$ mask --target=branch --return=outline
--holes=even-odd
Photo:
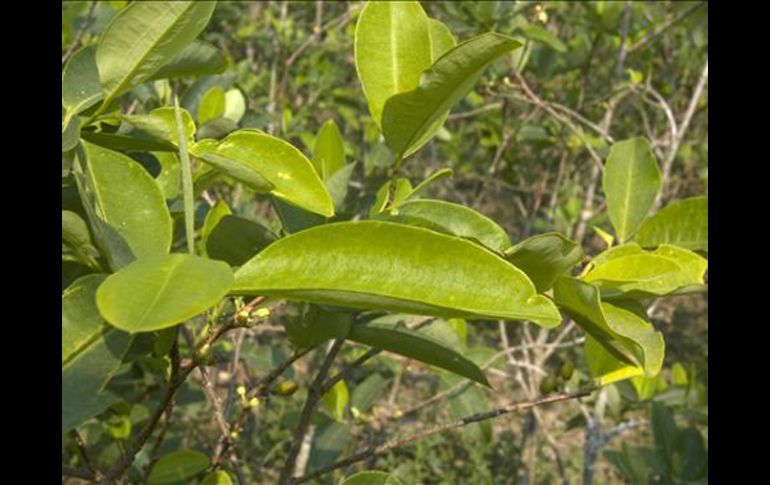
[[[292,440],[287,457],[279,478],[279,485],[285,485],[291,483],[297,458],[302,444],[303,439],[307,431],[312,414],[322,395],[322,384],[334,359],[344,343],[344,339],[339,338],[334,341],[309,389],[308,395],[300,416],[299,422],[294,431]]]
[[[394,438],[380,445],[372,447],[335,463],[320,468],[313,472],[294,479],[291,483],[296,484],[303,483],[335,470],[386,452],[390,450],[430,436],[475,423],[495,418],[513,412],[518,412],[551,403],[575,399],[589,395],[596,388],[589,388],[567,394],[556,394],[528,402],[510,404],[506,406],[489,411],[473,414],[451,422],[431,426],[415,433],[402,438]]]
[[[706,4],[707,2],[704,1],[697,4],[682,12],[676,17],[665,24],[660,28],[649,34],[626,50],[628,55],[640,49],[648,44],[648,43],[662,34],[674,25],[683,20],[691,14]]]
[[[69,58],[80,43],[83,36],[88,27],[91,22],[93,15],[97,2],[96,0],[93,0],[85,18],[73,41],[69,46],[67,50],[63,56],[61,61],[63,66]]]

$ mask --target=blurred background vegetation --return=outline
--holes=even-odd
[[[442,20],[460,41],[491,30],[523,39],[525,46],[486,70],[473,92],[455,108],[437,137],[404,164],[401,172],[415,184],[439,169],[451,167],[455,174],[430,186],[430,196],[465,204],[494,219],[509,232],[513,243],[534,234],[555,230],[581,241],[589,256],[607,247],[600,233],[610,229],[604,208],[599,166],[612,142],[642,135],[651,141],[665,178],[661,203],[708,192],[708,4],[702,2],[422,2],[429,16]],[[706,483],[708,424],[708,294],[652,302],[647,312],[666,338],[666,363],[659,379],[636,378],[606,387],[592,402],[570,402],[467,427],[458,432],[431,437],[324,478],[320,483],[332,483],[360,468],[393,471],[407,483]],[[344,218],[365,217],[382,183],[393,175],[393,158],[370,117],[355,71],[353,48],[355,24],[363,2],[221,2],[201,39],[221,49],[229,63],[221,74],[141,85],[124,98],[123,112],[144,113],[170,102],[169,92],[179,93],[183,106],[195,115],[205,94],[215,86],[241,91],[246,109],[236,126],[208,125],[209,132],[219,137],[235,128],[255,127],[286,139],[309,155],[319,128],[327,119],[335,120],[343,135],[348,161],[355,163],[342,212]],[[451,321],[445,325],[456,330],[456,344],[480,364],[497,355],[487,371],[495,390],[469,386],[402,421],[385,419],[454,385],[456,377],[391,355],[376,356],[346,383],[352,396],[343,416],[320,416],[303,459],[309,471],[413,423],[428,423],[469,414],[539,394],[543,373],[559,373],[565,361],[574,362],[576,371],[563,385],[568,391],[586,379],[579,331],[573,326],[560,337],[559,346],[544,346],[538,328],[516,323]],[[315,360],[306,357],[285,375],[299,383],[300,391],[289,397],[275,396],[251,412],[239,437],[240,473],[248,483],[272,483],[300,408]],[[107,464],[120,456],[125,439],[155,405],[163,366],[149,358],[132,364],[118,384],[137,390],[134,404],[119,405],[85,427],[84,440],[97,452],[96,461]],[[280,323],[294,308],[288,305],[273,323],[245,333],[239,346],[242,365],[234,370],[222,364],[216,386],[246,385],[289,355],[292,349]],[[179,398],[162,449],[195,448],[209,453],[219,435],[203,393],[195,382],[188,382]],[[75,45],[89,45],[125,2],[63,2],[62,7],[62,54]],[[216,180],[203,197],[224,198],[235,213],[280,228],[280,221],[268,200],[229,180]],[[76,447],[64,436],[62,444],[63,464],[77,461]],[[80,273],[74,265],[63,268],[63,287]],[[227,340],[217,349],[231,360],[236,343]],[[137,480],[148,457],[140,455],[130,475]],[[341,360],[351,362],[361,352],[350,346]],[[201,200],[198,213],[201,224],[210,206]],[[501,356],[499,350],[512,347],[520,350]]]

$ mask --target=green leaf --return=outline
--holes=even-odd
[[[362,471],[354,474],[344,480],[341,485],[401,485],[404,483],[394,475],[380,471]]]
[[[312,162],[317,172],[322,180],[326,181],[345,164],[345,152],[343,139],[336,124],[333,119],[329,119],[323,124],[316,137],[313,147],[313,157]]]
[[[367,2],[361,12],[356,26],[354,46],[356,70],[368,103],[371,116],[378,127],[382,127],[383,108],[389,98],[396,94],[412,90],[418,86],[421,73],[431,65],[431,42],[428,18],[419,2],[413,1],[405,2]]]
[[[67,362],[94,341],[100,338],[105,329],[105,323],[101,317],[96,306],[95,299],[96,289],[107,276],[103,274],[93,274],[79,278],[68,287],[62,294],[62,364]]]
[[[209,210],[205,217],[203,225],[200,231],[200,235],[201,239],[200,244],[200,251],[203,255],[207,255],[206,249],[210,235],[214,229],[225,216],[231,214],[231,210],[227,204],[223,199],[219,199]]]
[[[192,146],[191,153],[229,175],[242,181],[258,191],[269,192],[275,196],[308,211],[328,217],[334,216],[333,203],[330,196],[309,160],[295,147],[284,141],[261,132],[249,130],[238,130],[220,141],[204,140]]]
[[[552,288],[557,277],[567,274],[575,266],[581,262],[584,256],[583,250],[579,244],[558,233],[547,233],[528,238],[505,251],[506,259],[526,273],[535,285],[539,294]]]
[[[630,364],[606,349],[600,342],[589,335],[585,335],[584,354],[591,376],[596,380],[599,385],[606,385],[628,379],[638,379],[636,378],[648,379],[644,375],[644,369],[640,366],[636,364]]]
[[[402,201],[397,207],[377,217],[390,221],[419,226],[445,233],[477,241],[490,249],[501,252],[510,246],[510,241],[505,231],[496,223],[482,214],[464,206],[445,201],[424,199]]]
[[[449,168],[445,168],[436,171],[421,182],[406,196],[404,200],[417,199],[421,197],[426,193],[428,188],[437,181],[446,178],[451,178],[453,175],[453,170]]]
[[[235,123],[238,123],[243,117],[246,111],[246,101],[240,89],[235,88],[228,90],[225,94],[225,110],[222,116],[231,120]]]
[[[173,144],[168,140],[156,137],[138,129],[132,129],[124,133],[112,133],[81,131],[80,136],[82,139],[97,145],[116,151],[140,151],[173,152],[177,150]]]
[[[74,252],[87,258],[94,258],[98,256],[98,252],[92,243],[89,230],[85,222],[77,213],[70,211],[62,211],[62,241],[70,247]]]
[[[135,259],[168,254],[172,236],[172,222],[164,197],[155,181],[139,163],[120,153],[84,142],[83,147],[86,160],[79,156],[77,160],[76,179],[81,199],[88,215],[96,242],[102,249],[113,269],[119,269]]]
[[[412,194],[414,189],[408,179],[400,177],[386,182],[378,189],[375,202],[371,208],[370,217],[382,211],[389,207],[395,207],[408,198]]]
[[[303,348],[314,347],[328,340],[335,338],[347,338],[353,321],[353,315],[346,312],[329,311],[313,304],[300,304],[297,313],[290,313],[283,318],[282,322],[293,345],[297,348]]]
[[[148,485],[155,485],[174,484],[193,477],[208,468],[210,464],[208,456],[201,452],[193,450],[179,450],[167,454],[158,460],[154,465],[148,477]]]
[[[313,436],[307,467],[307,471],[311,471],[320,467],[334,462],[342,453],[352,440],[353,437],[349,430],[350,426],[346,423],[344,424],[328,419],[317,426],[316,431]]]
[[[171,254],[165,256],[140,259],[107,278],[97,291],[97,305],[102,316],[111,324],[129,332],[147,332],[173,326],[197,315],[214,305],[229,292],[233,281],[232,272],[227,264],[186,254]]]
[[[277,239],[277,236],[264,226],[254,221],[239,216],[225,215],[219,221],[207,238],[206,247],[206,253],[209,258],[225,261],[232,266],[240,266]]]
[[[668,464],[671,464],[676,448],[679,436],[679,431],[671,411],[664,405],[658,402],[653,402],[651,412],[651,427],[656,449],[666,460]]]
[[[165,141],[174,147],[179,147],[179,138],[175,115],[175,111],[173,107],[163,107],[154,110],[145,115],[138,115],[124,116],[121,118],[137,129],[141,134],[153,139]],[[183,126],[188,146],[193,144],[196,127],[191,115],[185,110],[181,110]]]
[[[177,154],[170,152],[155,152],[151,154],[159,161],[161,171],[155,179],[164,195],[165,199],[170,200],[177,198],[180,194],[181,178],[181,166]]]
[[[470,317],[530,320],[548,327],[558,325],[561,319],[553,303],[545,297],[536,294],[534,286],[524,273],[490,251],[472,242],[420,228],[380,221],[360,221],[328,224],[297,233],[277,241],[241,267],[236,274],[235,292],[239,294],[259,294],[357,308],[374,309],[448,317]]]
[[[186,47],[170,61],[153,74],[147,80],[178,78],[216,74],[223,72],[227,66],[227,60],[216,47],[210,44],[198,41],[194,41]]]
[[[224,471],[221,470],[208,474],[201,484],[202,485],[233,485],[233,482],[229,474]]]
[[[519,29],[523,36],[529,39],[546,45],[552,49],[560,53],[566,52],[567,48],[565,44],[554,34],[545,28],[531,24],[520,26]]]
[[[203,124],[209,121],[217,119],[224,115],[226,102],[224,90],[219,86],[212,86],[204,95],[199,104],[197,120],[199,124]]]
[[[637,243],[628,243],[610,249],[597,256],[593,262],[594,266],[584,277],[585,281],[592,282],[602,290],[602,296],[608,298],[621,296],[636,298],[652,296],[663,296],[686,291],[699,290],[703,288],[703,280],[708,263],[704,258],[686,249],[664,244],[653,252],[646,252]]]
[[[661,187],[661,177],[657,162],[649,143],[645,138],[638,137],[618,142],[612,145],[604,170],[603,179],[603,189],[605,193],[608,214],[620,243],[624,242],[634,233],[645,218],[653,203]]]
[[[351,410],[355,408],[358,412],[367,412],[374,404],[379,397],[385,392],[387,380],[378,373],[373,373],[353,388],[351,399]]]
[[[63,126],[62,137],[62,152],[66,152],[71,150],[76,146],[79,141],[80,135],[80,130],[82,121],[80,117],[74,115],[69,121],[66,126]]]
[[[468,94],[477,81],[485,67],[502,55],[520,46],[520,43],[509,37],[494,33],[486,33],[471,39],[458,45],[439,59],[427,70],[423,73],[420,84],[410,91],[395,95],[387,99],[382,116],[382,130],[389,147],[397,153],[397,158],[404,156],[430,133],[432,135],[440,127],[435,125],[454,105]]]
[[[325,181],[325,185],[334,204],[335,210],[340,210],[343,206],[348,192],[350,180],[357,163],[350,163],[337,170],[332,176]]]
[[[672,244],[692,250],[708,251],[708,198],[703,196],[681,200],[670,204],[643,222],[636,236],[635,240],[643,247],[654,247],[664,244]]]
[[[162,67],[176,58],[207,25],[215,7],[215,2],[205,2],[181,1],[168,3],[154,2],[133,2],[118,12],[101,35],[96,49],[96,59],[105,100],[103,105],[107,105],[116,97],[128,89],[149,79]]]
[[[75,427],[104,410],[118,399],[103,388],[119,367],[132,339],[129,334],[113,329],[107,328],[97,310],[94,300],[96,289],[103,279],[105,275],[89,275],[75,281],[62,295],[62,433]]]
[[[344,380],[340,380],[322,396],[322,403],[325,410],[336,420],[341,422],[344,421],[346,408],[349,400],[349,393],[348,388]]]
[[[433,63],[448,51],[455,47],[457,43],[456,40],[447,26],[437,19],[429,18],[429,34],[431,46],[431,63]]]
[[[491,387],[482,370],[474,363],[442,342],[427,334],[410,330],[401,323],[383,323],[375,321],[354,324],[350,330],[349,339],[364,344],[401,355],[444,369],[482,384]]]
[[[642,318],[638,308],[628,308],[629,302],[620,302],[616,305],[600,301],[598,287],[571,277],[561,277],[556,280],[554,287],[554,299],[592,339],[587,338],[586,350],[588,354],[593,339],[613,360],[601,353],[593,352],[594,358],[588,362],[592,373],[603,384],[622,378],[633,376],[625,367],[630,365],[641,369],[645,376],[654,376],[659,372],[662,366],[664,351],[664,342],[661,334]]]
[[[95,59],[95,49],[93,45],[82,48],[74,53],[65,66],[62,72],[62,104],[66,111],[64,119],[64,126],[68,125],[73,117],[99,102],[102,98],[100,81]]]

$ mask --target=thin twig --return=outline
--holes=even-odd
[[[63,56],[61,61],[63,66],[69,58],[73,53],[80,43],[84,34],[92,20],[94,11],[97,4],[97,0],[93,0],[88,11],[86,16],[73,41],[69,46],[67,50]]]
[[[323,382],[334,359],[344,343],[344,339],[338,338],[334,342],[324,359],[315,378],[311,384],[298,424],[294,431],[293,436],[284,466],[279,477],[279,484],[284,485],[291,483],[294,472],[296,462],[303,440],[308,428],[312,414],[321,398],[322,394],[321,390]]]
[[[70,436],[73,440],[77,447],[85,465],[92,475],[94,480],[100,480],[103,476],[102,472],[94,465],[91,459],[86,446],[82,438],[75,428],[70,431]]]
[[[627,49],[627,54],[629,55],[647,45],[649,42],[658,37],[674,25],[683,20],[690,15],[703,6],[707,4],[707,2],[703,1],[682,12],[676,17],[666,23],[662,26],[640,40]]]
[[[296,484],[303,483],[335,470],[386,452],[392,449],[397,448],[421,439],[471,424],[499,417],[505,414],[526,410],[546,404],[575,399],[586,396],[596,389],[590,388],[567,394],[555,394],[528,402],[510,404],[490,411],[473,414],[451,422],[439,424],[425,428],[413,434],[400,438],[395,438],[377,446],[372,447],[332,464],[320,468],[311,473],[294,479],[289,483]]]

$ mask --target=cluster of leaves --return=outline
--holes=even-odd
[[[661,176],[650,142],[637,137],[612,144],[603,171],[603,190],[614,236],[605,235],[608,248],[587,261],[580,243],[553,231],[512,243],[507,231],[488,217],[464,205],[428,197],[430,190],[453,175],[451,170],[438,169],[414,187],[404,171],[442,130],[452,108],[468,96],[488,66],[527,47],[529,41],[486,32],[458,44],[447,25],[427,15],[418,2],[370,2],[359,13],[354,36],[355,66],[378,140],[365,149],[384,151],[386,179],[370,194],[356,194],[353,179],[360,164],[346,160],[351,144],[331,117],[323,123],[313,140],[310,156],[271,131],[271,120],[250,116],[248,89],[235,87],[224,57],[214,46],[195,40],[209,22],[216,6],[209,2],[136,2],[120,8],[97,39],[72,55],[62,72],[62,327],[62,434],[102,415],[115,439],[132,439],[132,424],[148,419],[125,402],[141,403],[131,382],[161,378],[176,387],[181,355],[197,366],[216,363],[209,338],[240,314],[239,297],[267,297],[266,303],[294,301],[282,322],[295,349],[313,348],[331,339],[342,339],[403,356],[450,372],[442,375],[448,388],[462,377],[489,386],[479,358],[464,350],[469,320],[527,320],[550,330],[569,317],[586,332],[585,357],[593,382],[602,385],[629,378],[654,378],[663,367],[664,340],[648,321],[642,301],[704,290],[707,250],[707,198],[696,197],[672,203],[648,217],[661,189]],[[315,446],[334,445],[316,466],[340,455],[344,420],[368,413],[383,378],[374,373],[350,392],[342,379],[322,397],[328,418],[318,431]],[[148,464],[150,483],[168,483],[189,478],[209,468],[209,458],[195,451],[177,451],[154,462],[153,456],[138,456],[129,473],[138,473]],[[222,186],[250,194],[278,217],[255,218],[222,197],[210,200]],[[407,314],[437,317],[429,328],[416,330],[403,325]],[[470,414],[477,388],[470,388],[453,405]],[[181,84],[169,80],[203,75],[175,98]],[[213,470],[204,483],[226,483],[227,473]],[[521,26],[522,33],[556,42],[532,26]],[[188,341],[178,341],[179,324],[187,326]],[[140,100],[146,113],[134,114],[134,107]],[[292,125],[283,111],[284,133]]]

